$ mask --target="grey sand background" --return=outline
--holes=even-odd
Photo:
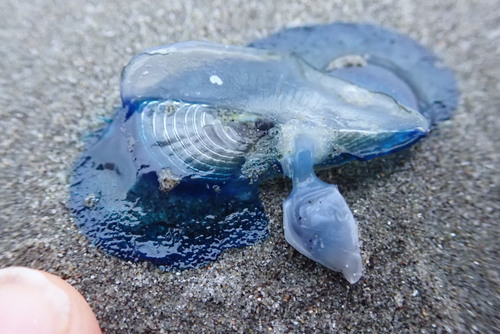
[[[500,2],[494,0],[396,1],[167,1],[24,1],[5,0],[0,3],[0,266],[21,265],[42,269],[60,275],[79,290],[91,304],[105,333],[228,332],[310,333],[314,332],[399,333],[492,333],[499,328],[499,280],[498,261],[500,104],[499,93]],[[361,281],[351,286],[342,277],[299,255],[283,240],[281,204],[291,188],[289,181],[281,178],[264,184],[260,194],[270,218],[270,238],[252,247],[225,252],[216,263],[194,270],[165,274],[150,264],[126,262],[101,253],[80,234],[66,208],[69,171],[82,149],[82,137],[103,124],[101,117],[110,117],[119,103],[119,73],[132,55],[146,48],[167,43],[193,39],[241,45],[286,27],[336,21],[379,23],[413,37],[436,52],[456,72],[462,94],[460,106],[453,118],[410,150],[370,162],[356,162],[319,174],[324,181],[337,183],[359,222],[365,271]]]

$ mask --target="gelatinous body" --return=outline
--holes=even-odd
[[[293,191],[284,203],[283,208],[285,238],[293,247],[306,256],[333,270],[343,272],[346,279],[351,283],[358,281],[362,273],[362,267],[357,226],[353,216],[344,199],[339,192],[337,186],[328,184],[319,180],[313,171],[313,159],[315,148],[311,139],[308,135],[302,134],[295,139],[295,149],[293,154],[286,156],[282,162],[285,174],[293,180]]]
[[[223,249],[253,244],[267,235],[267,220],[257,194],[258,182],[285,172],[294,182],[294,190],[284,205],[286,239],[301,253],[332,269],[342,272],[351,283],[360,279],[362,268],[356,223],[336,187],[319,181],[314,174],[313,167],[335,165],[353,158],[368,159],[406,147],[425,135],[436,120],[447,117],[456,100],[456,88],[440,89],[442,81],[425,76],[440,74],[444,81],[453,83],[450,71],[428,65],[436,60],[432,55],[409,39],[374,26],[334,24],[327,26],[292,29],[253,43],[251,48],[199,42],[184,42],[151,49],[135,56],[122,73],[121,94],[123,105],[108,128],[98,133],[79,161],[72,177],[70,205],[80,227],[96,244],[110,253],[134,260],[149,260],[168,268],[191,268],[215,259]],[[413,74],[397,49],[386,57],[368,37],[371,30],[381,42],[392,38],[396,48],[412,46],[417,54],[411,55],[426,73]],[[353,56],[364,64],[357,67],[346,67],[344,62]],[[358,39],[343,41],[342,33],[355,29],[349,33]]]

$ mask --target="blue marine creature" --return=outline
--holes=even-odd
[[[133,260],[148,260],[169,269],[192,268],[214,260],[224,249],[251,245],[267,236],[267,219],[257,195],[259,182],[284,173],[293,180],[293,190],[283,206],[285,239],[301,253],[331,269],[342,272],[350,283],[357,282],[363,273],[357,226],[352,214],[336,186],[324,183],[316,177],[314,170],[344,163],[352,159],[366,160],[405,148],[427,134],[437,121],[448,118],[456,106],[458,94],[452,72],[442,66],[437,58],[415,42],[401,35],[373,25],[335,23],[286,30],[243,47],[200,42],[184,42],[149,49],[134,57],[122,72],[121,97],[123,104],[109,126],[96,134],[77,164],[72,175],[69,205],[81,229],[95,244],[109,253]]]

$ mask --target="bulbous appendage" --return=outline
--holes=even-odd
[[[360,253],[357,225],[351,212],[336,186],[327,184],[320,181],[312,186],[293,192],[284,203],[284,221],[285,237],[288,243],[304,255],[317,262],[333,270],[342,272],[347,280],[351,283],[355,283],[360,279],[362,272],[362,263]]]
[[[284,159],[283,166],[286,174],[292,178],[294,187],[292,192],[283,204],[285,237],[288,243],[304,255],[317,262],[333,270],[342,272],[347,280],[352,284],[358,281],[362,274],[362,262],[360,251],[357,225],[351,211],[335,185],[330,185],[319,180],[313,172],[313,154],[314,148],[308,138],[301,135],[295,142],[296,151],[290,156]]]

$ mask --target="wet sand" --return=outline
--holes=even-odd
[[[400,333],[493,332],[500,327],[499,308],[499,160],[500,127],[499,102],[499,1],[349,1],[276,1],[266,4],[255,1],[143,1],[131,4],[121,1],[87,4],[77,1],[5,1],[0,3],[0,266],[21,265],[49,271],[72,283],[89,301],[106,333],[228,332],[311,333],[315,332]],[[66,207],[69,169],[83,148],[83,137],[100,126],[119,104],[119,73],[132,55],[146,48],[167,43],[193,39],[242,45],[285,27],[339,21],[380,23],[417,39],[443,58],[456,72],[462,94],[460,105],[452,120],[444,122],[431,135],[407,151],[368,162],[355,162],[319,174],[324,181],[338,184],[359,223],[365,271],[363,279],[351,286],[341,276],[303,257],[283,240],[281,204],[291,188],[290,181],[281,178],[264,184],[260,194],[270,218],[270,238],[254,246],[225,252],[216,263],[192,271],[165,273],[146,263],[130,263],[104,254],[91,245],[75,226]]]

